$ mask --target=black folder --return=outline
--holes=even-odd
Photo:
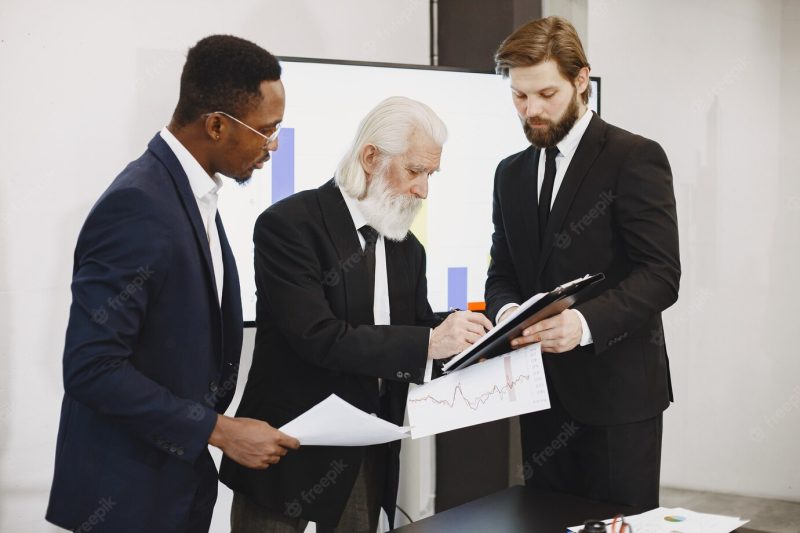
[[[469,349],[456,356],[443,366],[442,370],[446,373],[452,372],[469,366],[482,359],[486,359],[507,353],[511,351],[511,340],[519,336],[524,329],[542,320],[556,315],[569,308],[581,299],[592,286],[606,278],[603,273],[586,276],[560,286],[545,294],[541,298],[519,314],[495,327]]]

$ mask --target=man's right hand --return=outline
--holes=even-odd
[[[483,314],[467,311],[458,311],[451,314],[437,327],[432,332],[429,344],[428,359],[443,359],[459,353],[471,345],[493,327],[491,322]]]
[[[291,449],[297,449],[300,445],[298,440],[283,433],[263,421],[249,418],[233,418],[222,415],[218,415],[216,424],[209,439],[209,444],[221,449],[225,455],[242,466],[257,469],[265,469],[276,463]]]

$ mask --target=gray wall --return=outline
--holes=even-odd
[[[612,0],[588,3],[589,57],[594,75],[602,76],[603,117],[608,121],[661,142],[673,167],[678,208],[683,276],[679,302],[665,314],[666,339],[671,361],[676,402],[665,414],[662,483],[674,486],[800,500],[800,470],[797,466],[797,451],[800,440],[800,358],[796,347],[799,283],[793,278],[800,269],[800,205],[797,139],[800,46],[797,2],[762,0],[673,1]]]

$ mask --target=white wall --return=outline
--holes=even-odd
[[[222,3],[210,0],[114,2],[95,0],[68,2],[32,0],[0,2],[0,97],[3,128],[0,150],[0,398],[0,531],[56,531],[43,520],[51,478],[62,388],[61,357],[68,310],[73,249],[79,228],[94,201],[124,165],[142,152],[151,136],[167,122],[177,99],[178,81],[185,51],[200,38],[211,33],[232,33],[252,40],[279,55],[426,64],[429,60],[428,1],[376,2],[368,0],[244,0]],[[214,531],[225,531],[228,513],[217,509]],[[253,341],[251,329],[245,337],[244,357],[249,361]],[[221,491],[220,506],[225,507],[229,491]]]
[[[602,76],[602,112],[607,121],[659,141],[669,156],[673,170],[678,207],[683,275],[679,302],[664,315],[676,400],[665,416],[662,484],[674,486],[800,500],[800,468],[796,465],[800,430],[800,358],[796,345],[800,284],[792,278],[800,271],[800,189],[797,132],[800,85],[800,4],[794,1],[750,0],[679,1],[635,0],[589,1],[589,57],[594,75]]]

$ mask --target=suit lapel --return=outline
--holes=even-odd
[[[223,352],[221,356],[221,364],[227,358],[234,358],[238,360],[241,348],[243,331],[241,294],[237,267],[234,256],[225,232],[219,213],[218,212],[215,220],[220,240],[224,272],[224,278],[221,311],[222,329],[223,335],[222,342]]]
[[[374,320],[373,311],[373,295],[369,290],[369,280],[366,269],[366,263],[363,259],[363,251],[359,241],[353,221],[341,192],[332,179],[318,188],[320,204],[328,234],[336,249],[339,260],[341,278],[344,284],[347,310],[347,322],[353,325],[364,324],[373,324]]]
[[[194,235],[204,260],[206,272],[210,281],[208,288],[213,294],[213,300],[219,304],[210,249],[204,225],[200,215],[198,206],[187,177],[177,158],[169,147],[158,133],[149,143],[148,149],[155,154],[168,170],[177,191],[183,207],[192,226]]]
[[[226,351],[223,344],[225,340],[234,341],[242,336],[241,327],[238,332],[229,333],[224,331],[223,314],[219,300],[208,239],[198,206],[187,177],[177,158],[158,133],[150,142],[148,147],[168,170],[185,212],[190,221],[196,241],[202,255],[208,282],[207,288],[213,309],[214,333],[214,350],[219,367],[222,367]],[[242,313],[238,277],[234,258],[218,213],[215,220],[219,234],[225,274],[223,286],[223,303],[229,299],[227,313],[241,326]],[[226,293],[231,293],[229,298]]]
[[[516,214],[518,220],[509,226],[525,228],[521,234],[525,240],[523,249],[529,250],[530,267],[522,270],[533,273],[539,258],[540,252],[538,215],[537,171],[540,151],[531,145],[519,162],[519,168],[509,174],[516,182],[510,184],[509,189],[513,208],[509,211]]]
[[[553,205],[544,234],[544,240],[541,250],[541,255],[537,267],[537,279],[543,270],[553,249],[555,237],[561,229],[579,188],[601,151],[605,142],[606,123],[594,114],[578,146],[560,186]]]

